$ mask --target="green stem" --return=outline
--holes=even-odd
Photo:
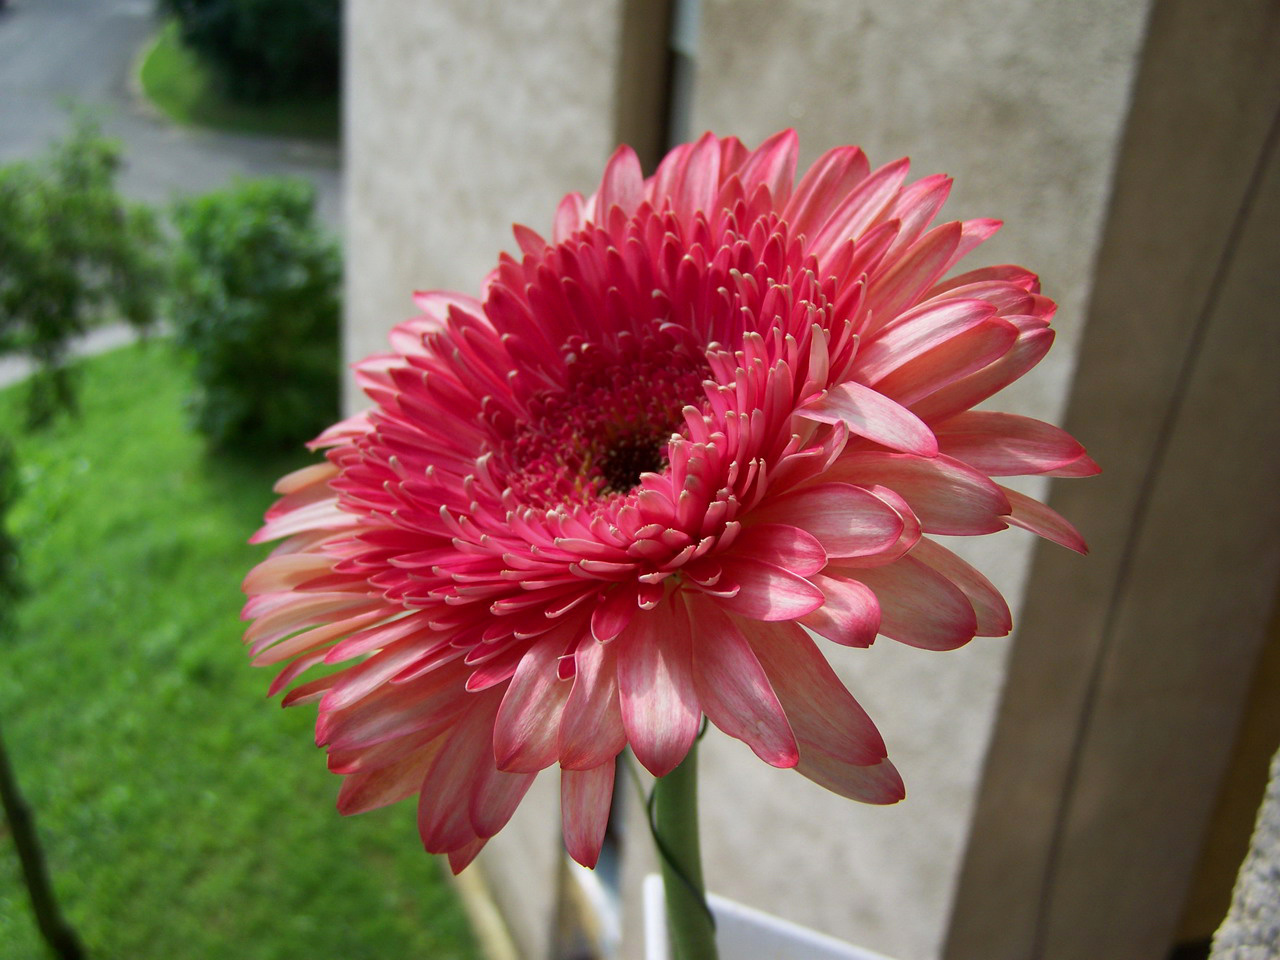
[[[706,903],[701,863],[697,813],[696,742],[682,763],[668,775],[656,781],[653,790],[652,823],[660,854],[665,893],[667,922],[674,960],[717,960],[714,920]]]

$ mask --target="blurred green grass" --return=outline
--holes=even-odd
[[[469,958],[477,956],[463,914],[437,863],[419,847],[411,803],[344,820],[333,809],[338,783],[312,742],[313,707],[285,711],[264,696],[271,671],[251,669],[239,640],[239,580],[265,549],[245,544],[270,502],[273,478],[307,460],[248,462],[209,458],[183,422],[182,399],[189,381],[166,342],[155,340],[85,361],[80,420],[62,419],[45,435],[19,436],[20,397],[13,387],[0,393],[0,430],[15,437],[26,488],[12,516],[30,594],[18,607],[15,636],[0,638],[0,716],[16,773],[36,817],[63,908],[94,958],[292,960],[296,958]],[[10,845],[0,827],[0,951],[7,960],[43,959]]]
[[[139,69],[139,79],[145,95],[165,114],[177,123],[245,133],[273,135],[337,142],[340,128],[339,105],[335,98],[298,98],[255,105],[237,103],[223,96],[210,72],[181,42],[177,22],[171,21],[164,25],[144,54]]]

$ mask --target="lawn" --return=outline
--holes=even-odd
[[[177,22],[171,21],[164,26],[143,55],[139,71],[140,84],[148,99],[172,120],[181,124],[208,127],[236,132],[285,136],[334,142],[339,136],[339,105],[335,98],[296,99],[253,105],[232,102],[221,95],[207,69],[181,44]]]
[[[293,958],[470,958],[476,955],[460,908],[436,861],[419,847],[411,803],[344,820],[333,810],[337,785],[310,737],[313,707],[285,711],[264,696],[270,673],[251,668],[239,641],[239,580],[264,549],[244,544],[271,498],[270,482],[298,462],[249,463],[209,458],[184,426],[181,402],[188,378],[163,340],[109,353],[84,364],[83,417],[17,443],[26,488],[12,518],[31,595],[18,606],[16,635],[1,638],[0,718],[14,766],[38,823],[59,897],[92,958],[286,960]],[[10,846],[0,823],[0,949],[6,960],[43,959]],[[21,419],[16,390],[0,391],[0,430],[14,436]]]

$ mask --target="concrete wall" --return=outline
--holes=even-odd
[[[717,892],[904,960],[1051,957],[1157,959],[1169,945],[1190,877],[1278,578],[1273,490],[1280,477],[1268,374],[1276,369],[1274,323],[1274,180],[1266,178],[1280,59],[1275,4],[1244,0],[1227,9],[1211,0],[702,0],[689,132],[733,133],[752,144],[785,125],[799,128],[805,163],[833,143],[860,143],[875,162],[910,154],[916,176],[945,171],[956,178],[950,217],[1000,216],[1008,225],[973,261],[1029,265],[1061,306],[1055,351],[996,404],[1068,425],[1104,464],[1104,478],[1058,484],[1052,501],[1085,530],[1095,555],[1085,560],[1016,532],[956,545],[1008,595],[1019,625],[1014,640],[983,640],[943,655],[881,641],[869,651],[837,650],[831,659],[880,726],[909,789],[907,802],[886,810],[845,802],[793,774],[767,769],[741,745],[711,734],[704,749],[703,807],[708,881]],[[665,0],[392,3],[387,0],[348,0],[346,123],[348,358],[383,349],[386,328],[411,313],[410,291],[439,285],[474,292],[518,220],[544,231],[563,192],[591,189],[618,134],[653,145],[662,99],[643,87],[660,79],[654,23],[672,13]],[[558,855],[556,777],[547,774],[479,862],[525,958],[549,951]],[[637,803],[624,809],[622,956],[640,958],[639,881],[653,861]]]
[[[1159,958],[1173,932],[1262,643],[1280,569],[1276,489],[1280,487],[1280,447],[1277,314],[1276,105],[1280,100],[1280,15],[1268,0],[1236,4],[1230,18],[1214,3],[1168,0],[1155,7],[1117,166],[1114,196],[1096,266],[1085,339],[1066,423],[1107,467],[1094,483],[1056,486],[1053,505],[1079,521],[1094,550],[1085,565],[1042,551],[1036,557],[955,910],[948,958]]]
[[[386,348],[386,329],[413,313],[412,290],[444,287],[475,293],[502,249],[514,249],[509,226],[518,221],[546,231],[558,199],[569,190],[591,188],[614,145],[614,84],[620,34],[621,0],[549,0],[512,4],[494,0],[445,0],[408,4],[391,0],[347,0],[344,111],[347,274],[346,356],[355,359]]]

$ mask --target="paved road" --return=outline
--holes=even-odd
[[[74,102],[87,108],[98,118],[107,133],[123,141],[126,165],[119,180],[123,191],[138,199],[163,203],[178,195],[209,190],[226,184],[235,176],[304,175],[318,185],[321,217],[336,230],[341,213],[338,149],[304,143],[175,127],[153,114],[131,90],[139,51],[155,29],[154,0],[12,0],[0,13],[0,163],[36,155],[68,130],[66,103]]]

